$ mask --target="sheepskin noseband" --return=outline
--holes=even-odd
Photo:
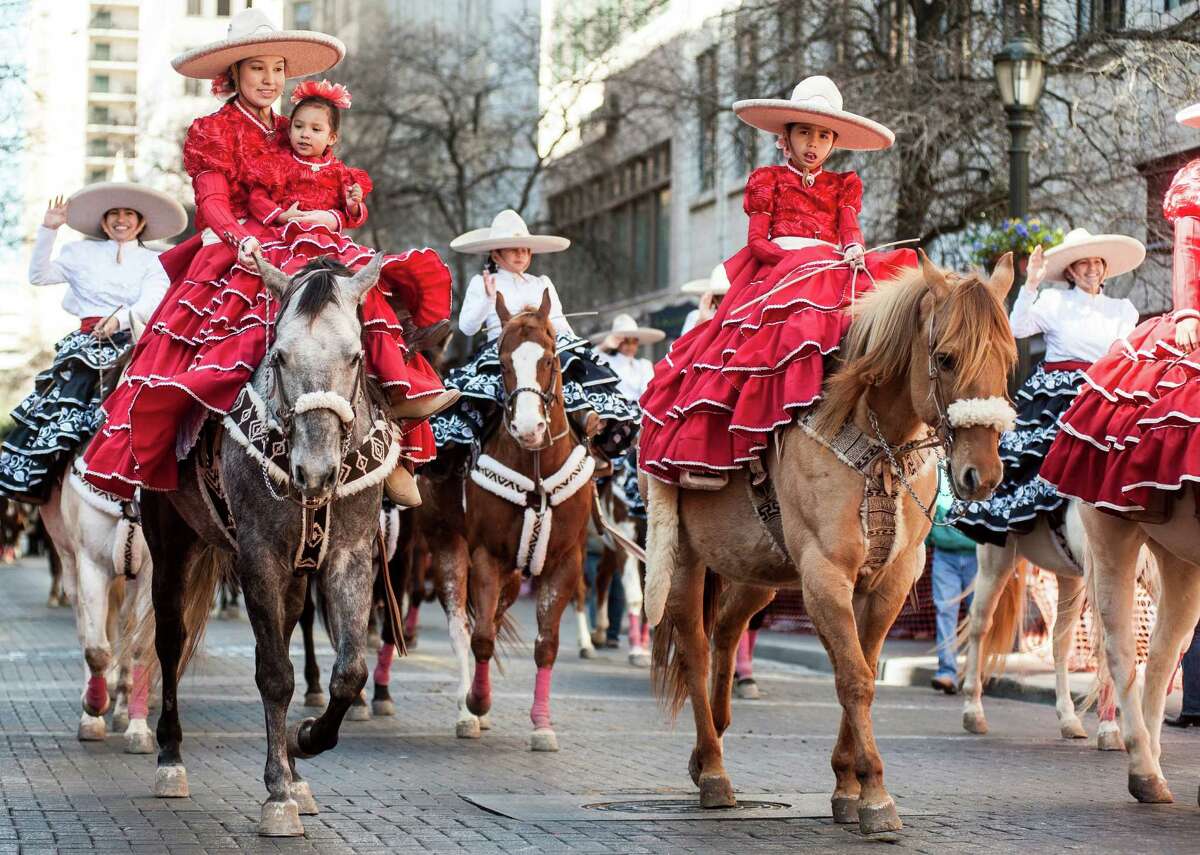
[[[1011,431],[1015,425],[1016,411],[1003,397],[957,399],[947,407],[947,417],[951,428],[989,427],[1001,432]]]
[[[352,404],[344,397],[334,391],[320,391],[318,392],[306,392],[298,397],[294,406],[294,414],[299,415],[316,409],[326,409],[334,412],[345,425],[354,421],[354,410]]]

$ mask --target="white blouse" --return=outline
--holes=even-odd
[[[1102,294],[1090,295],[1080,289],[1062,289],[1046,288],[1035,296],[1022,287],[1009,317],[1014,337],[1023,338],[1042,333],[1046,339],[1046,362],[1067,361],[1094,362],[1108,351],[1113,342],[1128,335],[1138,325],[1138,311],[1130,300],[1112,298]]]
[[[646,389],[654,373],[653,365],[649,359],[638,357],[632,357],[619,353],[611,354],[602,352],[599,357],[599,361],[612,369],[619,377],[618,391],[623,395],[633,401],[638,401]]]
[[[515,313],[527,307],[540,307],[544,291],[549,290],[551,301],[550,320],[557,334],[574,334],[573,330],[563,315],[561,301],[554,286],[549,277],[530,274],[515,274],[503,268],[493,275],[496,285],[496,293],[503,295],[506,306],[510,313]],[[478,274],[473,277],[468,286],[459,315],[459,330],[467,337],[475,335],[481,328],[485,328],[489,342],[499,337],[502,325],[496,312],[496,298],[486,296],[482,274]]]
[[[144,325],[165,294],[170,282],[156,252],[141,246],[134,241],[124,243],[121,263],[117,263],[118,242],[111,240],[83,240],[65,245],[54,260],[50,259],[58,230],[39,226],[29,267],[29,282],[37,287],[67,282],[69,287],[62,304],[65,311],[79,318],[92,317],[106,318],[117,311],[121,329],[130,329],[130,314]]]

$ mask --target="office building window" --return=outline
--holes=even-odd
[[[1117,31],[1123,29],[1125,25],[1126,12],[1124,0],[1077,0],[1077,34],[1081,37],[1093,33]]]
[[[216,11],[217,16],[228,17],[231,13],[231,0],[217,0]]]
[[[199,16],[203,15],[203,0],[188,0],[187,5],[187,15],[192,16]]]
[[[110,77],[107,75],[93,75],[92,80],[91,91],[106,93],[110,91]]]
[[[759,62],[758,33],[753,26],[746,26],[738,31],[735,40],[734,92],[735,100],[749,99],[759,97],[757,73]],[[733,142],[736,159],[736,169],[744,174],[753,170],[757,165],[757,145],[761,132],[740,121],[734,124]]]
[[[717,48],[713,46],[701,53],[696,59],[698,84],[698,119],[697,158],[700,189],[707,190],[713,188],[717,155],[717,134],[719,118],[718,61]]]

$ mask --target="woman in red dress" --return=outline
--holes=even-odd
[[[345,49],[336,38],[309,31],[279,31],[260,11],[250,9],[232,18],[228,38],[176,57],[172,65],[185,76],[214,80],[214,95],[234,94],[219,111],[194,121],[184,143],[184,166],[194,183],[199,234],[161,257],[172,284],[137,346],[122,385],[104,402],[107,421],[84,457],[90,483],[121,498],[130,499],[137,488],[172,490],[178,483],[177,461],[186,455],[210,414],[225,414],[266,353],[269,326],[278,301],[269,301],[252,253],[279,245],[281,228],[252,218],[249,195],[255,186],[246,169],[284,144],[289,120],[275,114],[271,106],[281,94],[285,78],[319,73],[340,61]],[[369,373],[391,391],[399,411],[435,392],[422,368],[405,364],[396,316],[385,301],[371,298],[361,313],[365,329],[388,329],[387,335],[365,334]],[[397,268],[408,268],[407,277],[435,308],[441,302],[448,315],[449,272],[430,251],[398,258]],[[410,460],[420,461],[433,456],[433,443],[426,424],[420,421],[407,433]],[[416,495],[410,471],[398,466],[389,482],[389,494],[402,498]]]
[[[741,121],[778,135],[777,145],[787,157],[783,165],[763,167],[750,174],[743,203],[749,218],[748,245],[723,264],[731,286],[715,316],[678,339],[657,370],[641,402],[645,414],[639,448],[642,469],[655,477],[694,489],[721,489],[729,471],[749,465],[757,470],[772,433],[821,396],[825,357],[837,349],[850,320],[846,309],[876,281],[918,263],[912,250],[865,253],[859,224],[863,187],[856,173],[823,170],[823,164],[833,149],[878,150],[891,146],[895,136],[885,126],[843,110],[840,92],[828,77],[810,77],[797,85],[790,99],[756,99],[733,104]]]
[[[1041,469],[1041,477],[1067,496],[1152,522],[1165,514],[1167,498],[1188,482],[1200,482],[1200,367],[1200,162],[1197,158],[1178,171],[1164,198],[1164,216],[1174,227],[1173,290],[1174,312],[1141,323],[1126,339],[1121,339],[1087,371],[1087,385],[1061,419],[1061,428]],[[1180,124],[1200,128],[1199,103],[1176,114]]]

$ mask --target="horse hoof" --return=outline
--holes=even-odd
[[[128,754],[142,755],[155,753],[156,743],[154,735],[147,729],[143,730],[135,730],[126,733],[126,743],[124,751]]]
[[[1108,730],[1097,733],[1097,749],[1103,751],[1121,751],[1125,750],[1124,744],[1120,734],[1119,730]]]
[[[600,646],[604,645],[607,639],[607,630],[601,630],[597,629],[591,635],[591,639],[594,646]]]
[[[490,715],[484,714],[477,717],[481,731],[488,731],[492,729],[492,725],[490,719]]]
[[[371,721],[371,715],[370,708],[362,701],[356,701],[350,708],[347,714],[347,720],[358,722]]]
[[[855,824],[860,822],[859,813],[859,804],[860,800],[858,796],[835,796],[831,798],[832,812],[832,818],[836,824]]]
[[[290,798],[282,802],[267,801],[263,805],[258,831],[259,836],[282,837],[294,837],[303,836],[304,830],[300,817],[297,801]]]
[[[702,777],[699,784],[701,807],[706,809],[727,808],[737,806],[731,782],[728,777],[722,776]]]
[[[688,765],[689,775],[694,785],[700,786],[701,766],[698,749],[694,748],[691,754]]]
[[[735,689],[737,695],[740,699],[749,700],[758,700],[761,696],[760,691],[756,682],[753,678],[746,678],[737,682]]]
[[[873,834],[898,831],[904,827],[900,819],[893,801],[889,799],[880,805],[866,806],[860,805],[858,810],[860,830],[861,834]]]
[[[304,703],[304,707],[317,708],[324,708],[327,704],[327,700],[326,695],[322,692],[310,692],[305,694]]]
[[[594,647],[580,647],[579,653],[580,659],[592,659],[596,658],[596,652]]]
[[[1168,804],[1174,802],[1174,798],[1165,780],[1157,775],[1135,775],[1131,773],[1128,778],[1128,790],[1138,802],[1149,804]]]
[[[311,791],[311,787],[307,781],[293,781],[289,789],[291,797],[297,804],[299,816],[314,816],[319,814],[319,808]]]
[[[1078,718],[1073,718],[1060,722],[1060,733],[1063,739],[1084,739],[1088,738],[1087,732]]]
[[[287,735],[287,746],[288,754],[291,759],[308,759],[313,756],[299,745],[300,739],[303,732],[308,732],[315,722],[315,718],[308,717],[288,728]]]
[[[963,713],[962,723],[964,730],[970,733],[980,735],[985,735],[990,731],[985,717],[983,713],[971,711]]]
[[[530,750],[536,752],[555,752],[560,751],[555,732],[549,728],[540,728],[533,731],[531,735],[530,746]]]
[[[104,718],[85,714],[81,718],[77,735],[79,741],[102,741],[106,739],[107,733],[107,727]]]
[[[183,765],[157,766],[155,776],[154,795],[158,798],[185,798],[189,796],[189,788],[186,770]]]
[[[130,721],[128,710],[113,713],[112,720],[112,729],[115,731],[124,732],[128,729]]]
[[[481,736],[481,729],[480,721],[475,716],[468,719],[462,719],[456,722],[455,730],[457,738],[464,739],[479,739]]]
[[[373,700],[371,707],[372,716],[394,716],[395,712],[394,702],[388,698],[381,700]]]
[[[628,659],[630,665],[640,669],[649,668],[651,664],[651,659],[648,653],[642,652],[630,653]]]

